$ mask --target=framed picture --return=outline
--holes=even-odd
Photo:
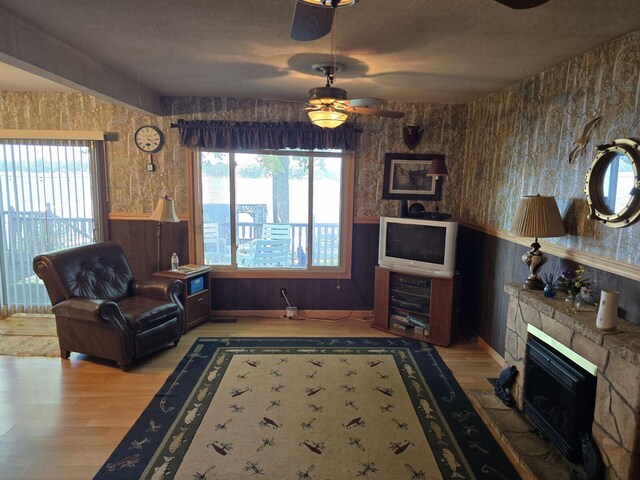
[[[382,198],[387,199],[430,200],[441,200],[441,181],[436,182],[435,176],[428,173],[434,160],[444,162],[445,155],[441,154],[410,154],[389,153],[385,155],[384,174],[384,180]]]

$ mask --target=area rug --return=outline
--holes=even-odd
[[[59,343],[56,331],[54,315],[20,314],[15,314],[7,318],[0,319],[0,355],[15,356],[37,356],[60,357]]]
[[[94,479],[185,479],[194,480],[277,479],[308,480],[347,479],[516,479],[520,478],[433,347],[423,343],[399,338],[199,338]]]

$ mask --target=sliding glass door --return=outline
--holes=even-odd
[[[98,183],[100,169],[98,160],[103,143],[90,140],[18,140],[0,139],[0,212],[2,216],[0,223],[0,274],[1,278],[0,295],[3,316],[11,313],[44,311],[50,302],[43,285],[33,271],[32,260],[37,254],[89,243],[101,239],[100,225],[102,225]]]

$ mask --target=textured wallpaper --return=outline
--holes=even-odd
[[[640,264],[638,241],[640,223],[627,228],[611,229],[586,219],[588,210],[583,190],[586,173],[594,156],[594,146],[617,138],[640,137],[640,32],[634,32],[555,68],[537,75],[507,89],[469,104],[450,104],[393,103],[390,108],[408,113],[403,120],[360,117],[355,122],[364,129],[356,159],[356,195],[355,216],[397,215],[399,202],[381,200],[384,154],[389,153],[444,153],[450,175],[445,179],[444,198],[440,208],[462,219],[508,231],[520,197],[525,194],[555,195],[570,233],[565,237],[549,240],[557,244],[634,264]],[[166,115],[161,117],[147,115],[82,93],[50,93],[0,92],[0,129],[19,129],[98,130],[108,132],[113,140],[107,142],[111,212],[151,213],[159,196],[166,194],[175,198],[178,212],[186,215],[185,155],[178,143],[178,132],[169,125],[179,118],[242,121],[295,121],[304,119],[301,104],[263,100],[182,97],[165,99],[163,105]],[[133,138],[134,131],[143,124],[159,125],[166,137],[165,147],[153,158],[158,168],[154,173],[145,170],[149,157],[134,147]],[[572,164],[568,163],[568,155],[585,124],[597,116],[603,116],[595,128],[585,154]],[[402,141],[402,125],[419,124],[426,128],[421,143],[411,152]],[[427,210],[434,206],[426,202]]]
[[[300,103],[247,99],[184,97],[164,99],[165,116],[144,115],[133,110],[80,93],[62,93],[0,92],[0,129],[13,129],[93,130],[108,132],[113,140],[107,141],[107,150],[111,212],[151,213],[159,196],[166,194],[176,199],[178,213],[186,214],[185,155],[178,141],[178,131],[169,126],[178,119],[207,119],[237,121],[298,121],[306,119]],[[388,152],[403,153],[411,152],[402,141],[402,126],[410,122],[425,125],[423,139],[413,153],[446,153],[449,167],[454,171],[461,158],[460,146],[463,142],[465,109],[463,105],[429,105],[417,104],[394,104],[393,108],[409,113],[404,121],[387,119],[359,117],[356,122],[363,127],[361,147],[357,155],[356,186],[356,216],[396,215],[398,208],[398,201],[381,201],[384,153]],[[163,149],[152,157],[158,168],[154,172],[148,172],[145,167],[150,158],[138,150],[133,141],[133,136],[137,128],[145,124],[157,125],[164,132],[166,140]],[[448,191],[445,181],[445,198]]]
[[[389,107],[395,110],[406,112],[406,118],[399,120],[359,116],[355,121],[363,130],[356,158],[356,195],[355,216],[360,217],[368,217],[381,215],[397,215],[399,201],[382,201],[382,182],[385,153],[443,153],[447,155],[447,164],[454,174],[462,153],[459,146],[463,144],[466,109],[463,105],[404,103],[394,103]],[[301,111],[302,104],[298,103],[257,100],[182,97],[165,99],[163,107],[171,122],[180,119],[205,119],[239,121],[304,121],[307,114]],[[407,124],[421,124],[425,129],[421,142],[415,150],[409,150],[403,141],[402,127]],[[447,185],[445,181],[445,203],[448,196]]]
[[[566,237],[547,239],[553,243],[633,264],[640,265],[640,223],[618,229],[606,227],[601,223],[587,219],[588,207],[584,190],[586,174],[595,156],[595,146],[620,138],[640,138],[640,32],[634,32],[548,71],[539,74],[507,89],[467,105],[467,128],[462,167],[457,173],[459,203],[452,204],[455,214],[466,220],[508,230],[521,196],[534,194],[555,195],[569,233]],[[568,158],[576,139],[581,136],[584,126],[598,115],[602,117],[593,130],[584,154],[570,165]]]
[[[111,141],[106,142],[111,212],[151,213],[159,196],[166,194],[176,199],[179,212],[186,212],[185,157],[177,143],[177,133],[170,129],[168,120],[151,115],[145,115],[133,110],[81,93],[39,92],[0,92],[0,129],[70,130],[102,131],[110,134]],[[158,167],[156,172],[149,172],[144,168],[150,157],[142,153],[135,145],[133,138],[136,129],[143,124],[157,124],[167,136],[166,146],[152,158]]]

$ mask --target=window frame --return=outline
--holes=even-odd
[[[261,150],[237,150],[190,148],[187,152],[187,175],[189,214],[188,238],[191,263],[204,264],[201,165],[201,152],[219,152],[224,153],[288,155],[301,152],[312,157],[330,157],[341,156],[343,160],[342,171],[340,247],[340,265],[335,267],[313,266],[310,258],[308,267],[303,269],[293,268],[286,269],[270,268],[239,268],[233,265],[229,266],[211,265],[213,275],[220,278],[315,278],[347,279],[351,278],[353,217],[355,179],[355,152],[327,152],[276,150],[269,149]],[[230,217],[232,231],[236,231],[235,198],[235,189],[232,181],[234,173],[232,166],[230,170],[231,202],[234,210]],[[312,200],[313,191],[310,187],[309,196],[310,200],[309,209],[313,209]],[[236,250],[232,249],[232,264],[236,263]],[[312,184],[312,169],[310,169],[309,183]],[[310,222],[308,232],[312,232],[313,226]]]

